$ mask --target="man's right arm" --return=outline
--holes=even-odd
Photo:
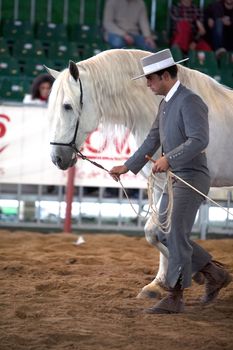
[[[158,117],[154,122],[146,138],[142,144],[136,152],[122,165],[116,166],[112,168],[109,172],[115,181],[119,181],[120,175],[127,173],[130,169],[134,174],[137,174],[148,161],[148,160],[145,155],[149,155],[151,158],[155,152],[156,152],[160,145],[159,128],[159,124]]]

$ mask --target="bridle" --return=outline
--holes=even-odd
[[[76,123],[74,135],[71,141],[72,142],[67,143],[57,142],[50,142],[51,145],[66,146],[70,147],[76,152],[74,153],[78,153],[80,152],[77,148],[75,142],[78,130],[79,124],[79,116]],[[80,107],[82,112],[83,104],[83,92],[82,83],[79,77],[80,92]]]
[[[63,146],[71,147],[76,154],[81,158],[88,161],[94,165],[108,172],[110,172],[100,164],[96,162],[91,160],[87,157],[84,155],[83,155],[81,151],[77,149],[75,141],[76,140],[79,124],[79,116],[76,123],[74,135],[71,141],[72,142],[67,143],[57,142],[50,142],[50,145]],[[80,93],[80,108],[82,112],[83,104],[83,91],[81,79],[79,77]],[[81,112],[80,113],[81,115]]]

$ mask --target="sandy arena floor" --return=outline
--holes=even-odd
[[[142,287],[151,281],[158,266],[158,252],[146,242],[144,238],[130,237],[114,234],[84,234],[86,243],[78,246],[73,244],[78,236],[67,234],[53,234],[45,235],[37,233],[15,232],[0,230],[0,350],[45,350],[50,349],[63,350],[157,350],[232,350],[233,338],[233,283],[222,291],[217,302],[213,305],[204,308],[197,302],[203,291],[203,287],[195,284],[185,293],[186,305],[186,313],[178,315],[149,315],[143,313],[143,309],[154,304],[157,300],[141,300],[134,298]],[[200,242],[217,259],[226,264],[233,273],[233,240],[211,240]]]

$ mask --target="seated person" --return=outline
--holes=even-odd
[[[192,0],[180,0],[177,5],[172,6],[170,15],[172,22],[172,28],[171,47],[179,47],[186,55],[189,50],[201,50],[210,51],[211,49],[210,45],[207,42],[205,37],[206,31],[203,22],[203,17],[202,13],[198,7],[192,3]]]
[[[212,46],[213,50],[215,50],[217,55],[223,52],[228,51],[233,51],[233,40],[232,35],[233,37],[233,0],[218,0],[208,6],[205,11],[205,18],[206,26],[209,37],[210,42]]]
[[[52,85],[53,85],[54,79],[51,75],[47,74],[42,74],[38,76],[34,79],[34,80],[31,87],[31,94],[26,94],[23,100],[23,103],[27,104],[31,104],[46,105],[48,101],[49,96]]]
[[[112,48],[123,48],[129,46],[134,46],[138,48],[150,51],[155,51],[156,45],[151,33],[145,4],[142,0],[107,0],[105,5],[104,12],[103,20],[104,36],[105,40],[109,43]]]

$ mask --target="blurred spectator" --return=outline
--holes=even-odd
[[[217,56],[223,52],[228,51],[233,51],[233,0],[218,0],[208,6],[205,11],[205,18],[206,26],[210,42],[212,46],[213,50],[215,50]]]
[[[171,45],[173,47],[179,47],[185,54],[190,50],[199,50],[210,51],[211,49],[210,45],[207,43],[205,35],[206,31],[203,22],[203,15],[200,9],[196,5],[192,3],[192,0],[180,0],[177,5],[173,5],[171,9],[172,30]]]
[[[42,74],[38,76],[34,79],[34,80],[31,87],[31,94],[26,94],[23,100],[23,103],[28,104],[33,104],[46,105],[48,101],[49,96],[52,85],[53,85],[54,79],[51,75],[47,74]]]
[[[103,20],[104,33],[104,37],[106,41],[110,44],[112,48],[121,48],[129,46],[135,46],[135,47],[150,51],[155,51],[156,45],[151,33],[149,23],[147,12],[145,4],[143,0],[107,0],[105,4]]]

